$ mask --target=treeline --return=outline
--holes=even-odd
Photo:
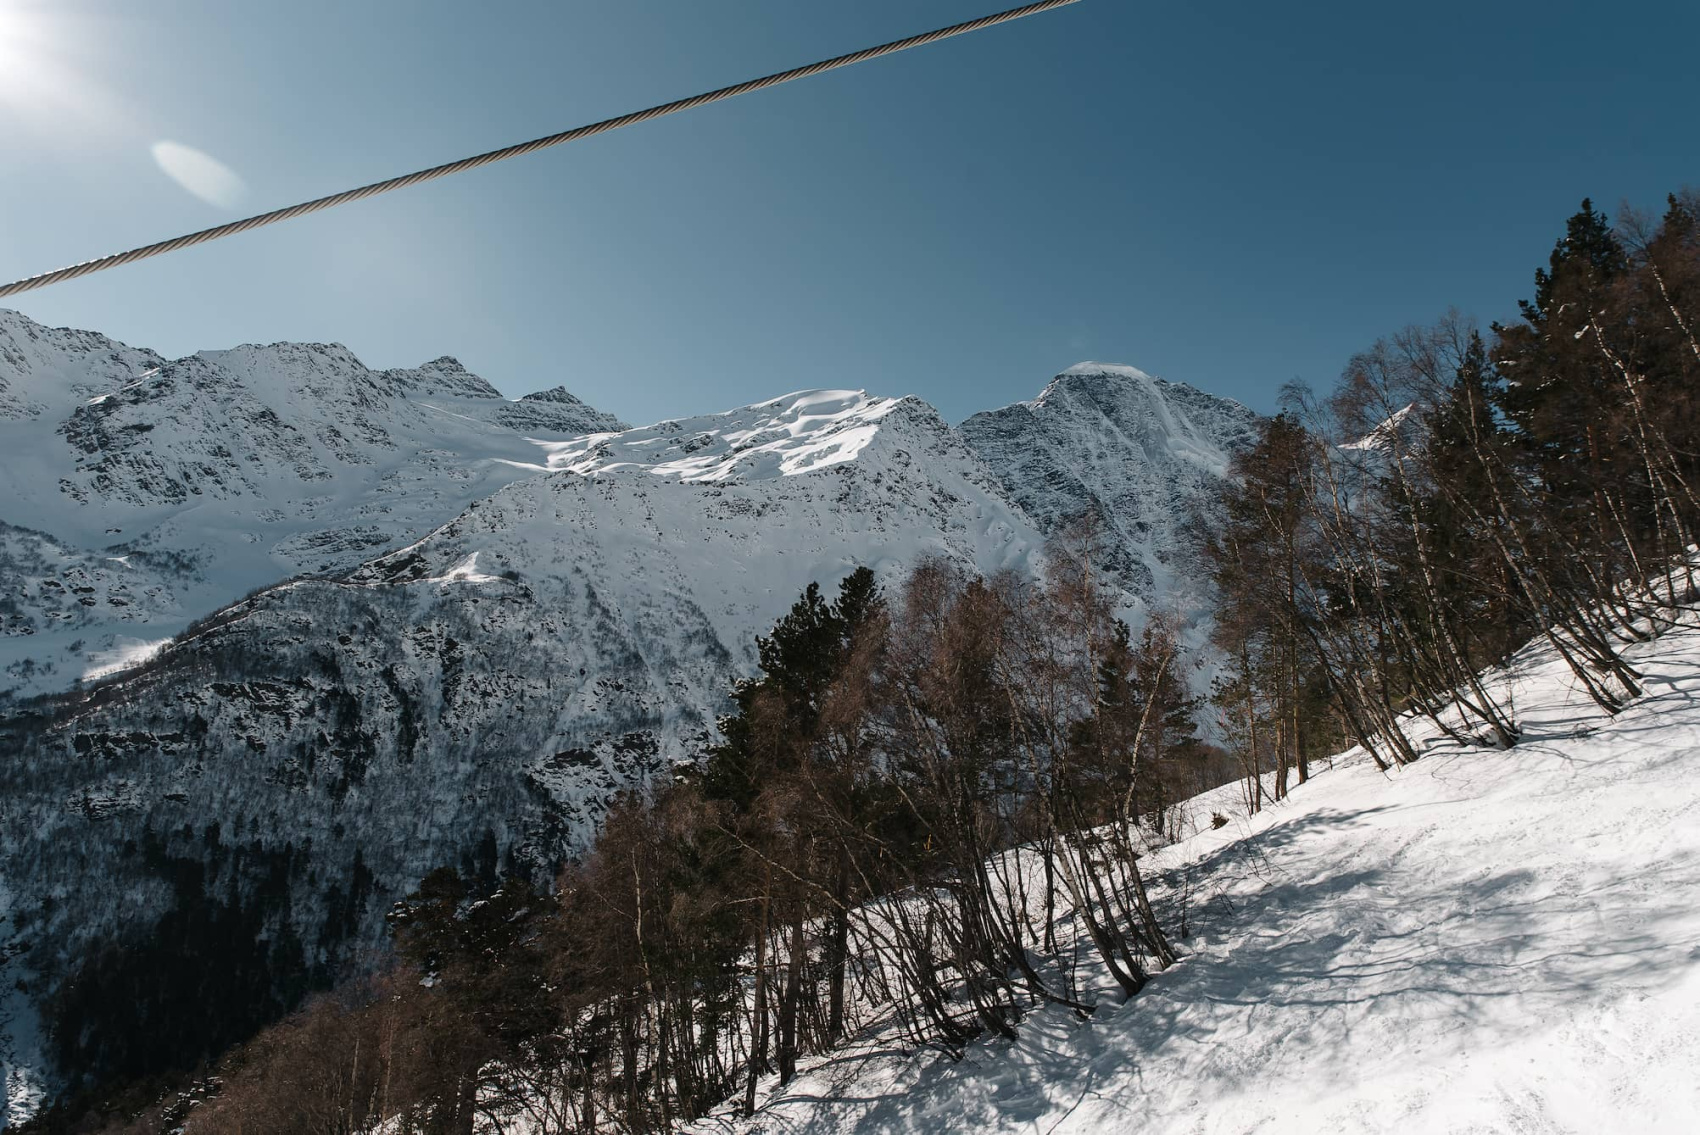
[[[1477,676],[1532,639],[1549,645],[1596,704],[1614,714],[1640,692],[1641,677],[1622,649],[1663,629],[1696,594],[1692,551],[1700,502],[1700,199],[1674,195],[1658,220],[1627,213],[1615,228],[1588,202],[1571,218],[1516,325],[1495,325],[1485,338],[1458,316],[1396,335],[1352,359],[1333,394],[1319,402],[1302,389],[1286,390],[1287,409],[1263,425],[1257,445],[1234,462],[1224,500],[1226,524],[1202,534],[1201,547],[1219,592],[1215,640],[1230,664],[1216,697],[1236,749],[1273,768],[1276,797],[1340,736],[1361,744],[1385,767],[1418,759],[1399,718],[1413,711],[1459,742],[1514,746],[1521,732],[1511,696]]]
[[[751,1110],[763,1076],[789,1080],[805,1055],[823,1053],[878,1017],[911,1042],[956,1050],[978,1034],[1010,1035],[1031,1006],[1056,1003],[1088,1015],[1103,992],[1093,973],[1110,975],[1112,995],[1131,996],[1178,955],[1148,895],[1139,860],[1172,806],[1207,785],[1211,759],[1195,734],[1185,676],[1172,632],[1156,621],[1135,641],[1117,620],[1084,555],[1057,548],[1047,579],[977,578],[941,561],[922,564],[894,596],[882,596],[865,568],[850,574],[830,601],[813,585],[759,645],[760,677],[738,686],[719,748],[672,783],[622,798],[611,811],[591,854],[562,874],[552,897],[510,877],[484,895],[453,871],[438,872],[390,915],[402,963],[380,982],[327,997],[259,1037],[225,1065],[223,1090],[189,1115],[189,1131],[354,1132],[397,1117],[407,1131],[472,1132],[480,1121],[526,1121],[534,1131],[662,1131],[735,1095]]]

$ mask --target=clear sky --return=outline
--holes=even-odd
[[[512,395],[559,384],[635,422],[730,407],[801,387],[855,387],[925,396],[952,420],[1034,394],[1055,371],[1083,359],[1128,363],[1269,409],[1279,384],[1296,376],[1326,387],[1350,355],[1383,334],[1457,306],[1484,319],[1508,318],[1580,197],[1658,207],[1667,191],[1700,182],[1700,2],[1165,2],[1085,0],[1050,14],[6,301],[41,322],[90,328],[174,355],[250,341],[343,341],[372,366],[407,366],[450,353]],[[1010,6],[1012,0],[0,0],[0,275],[7,280]],[[199,174],[200,200],[161,169],[196,159],[162,141],[214,156],[242,180]]]

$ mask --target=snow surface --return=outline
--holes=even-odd
[[[1700,629],[1692,626],[1628,651],[1647,676],[1647,695],[1613,720],[1598,713],[1545,650],[1527,650],[1508,673],[1527,738],[1514,750],[1464,749],[1425,732],[1426,756],[1405,770],[1383,775],[1361,752],[1347,753],[1284,801],[1247,821],[1233,785],[1195,800],[1198,822],[1218,810],[1236,819],[1219,831],[1206,827],[1146,860],[1172,912],[1177,878],[1191,880],[1189,956],[1125,1004],[1107,998],[1090,1021],[1047,1009],[1026,1017],[1016,1041],[975,1044],[960,1062],[900,1051],[876,1033],[775,1089],[751,1121],[725,1112],[695,1125],[698,1132],[828,1133],[893,1131],[1250,1133],[1467,1132],[1576,1133],[1700,1130],[1700,828]]]
[[[794,475],[854,460],[878,434],[878,423],[898,405],[901,399],[872,397],[863,391],[814,390],[797,392],[725,413],[661,423],[616,434],[601,434],[562,443],[545,444],[550,468],[590,475],[636,469],[686,482],[747,481]]]
[[[94,652],[90,657],[92,665],[81,675],[84,681],[96,681],[138,666],[151,660],[171,639],[142,640],[117,637],[111,650]]]

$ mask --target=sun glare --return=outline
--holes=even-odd
[[[83,116],[98,113],[101,90],[91,77],[78,71],[71,54],[79,48],[78,39],[87,29],[75,28],[51,0],[0,0],[0,113],[13,120],[24,119],[37,126],[57,123],[67,115]]]
[[[37,81],[43,60],[50,46],[45,31],[46,18],[33,3],[25,8],[25,0],[0,0],[0,96],[14,98],[29,90]]]

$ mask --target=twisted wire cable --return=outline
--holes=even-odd
[[[1034,3],[767,76],[407,174],[126,251],[22,279],[0,287],[1,298],[226,237],[551,147],[623,128],[687,110],[1054,9],[1079,0],[1042,0]]]

